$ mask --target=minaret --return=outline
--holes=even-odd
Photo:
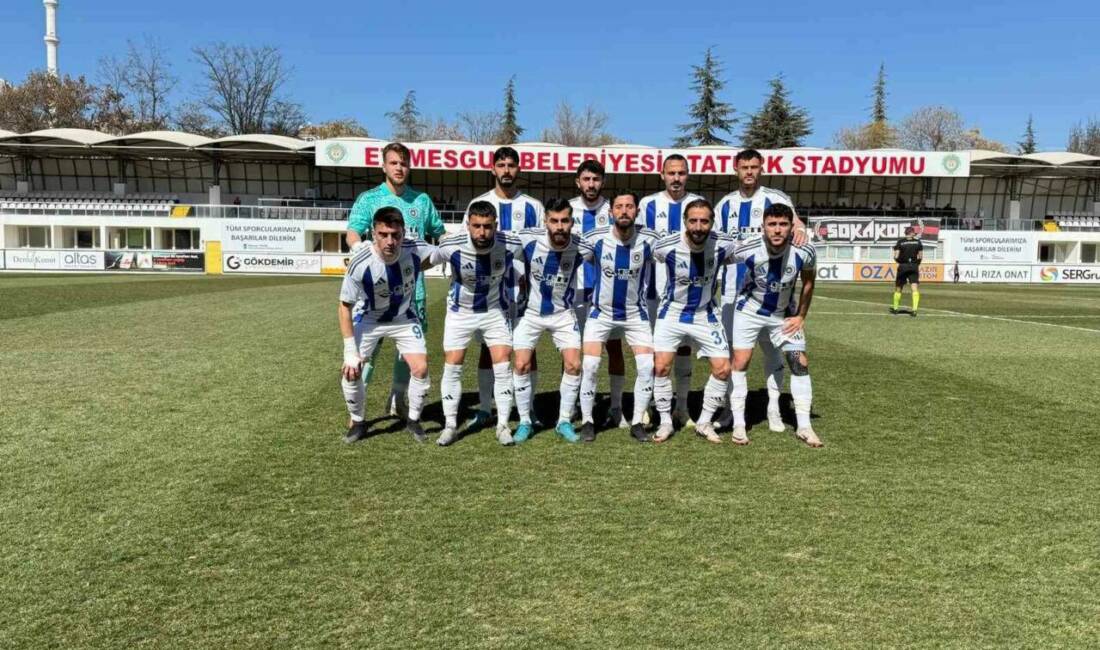
[[[46,11],[46,34],[44,38],[46,44],[47,54],[47,69],[48,73],[54,76],[58,75],[57,53],[59,41],[57,34],[56,11],[57,13],[58,0],[43,0]]]

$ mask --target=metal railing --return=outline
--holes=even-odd
[[[343,208],[328,208],[293,206],[252,206],[220,205],[191,205],[190,216],[202,218],[266,219],[286,219],[316,221],[346,221],[351,210]]]

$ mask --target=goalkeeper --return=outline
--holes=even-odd
[[[386,145],[382,151],[384,183],[359,195],[352,207],[347,225],[346,242],[354,252],[371,233],[374,215],[381,207],[394,207],[400,210],[404,219],[406,238],[433,241],[445,234],[444,225],[428,194],[408,186],[411,158],[409,149],[403,144],[394,142]],[[409,367],[399,354],[393,369],[392,389],[387,402],[391,413],[406,419],[407,407],[406,396],[410,376]],[[424,330],[429,329],[425,308],[426,298],[424,280],[422,274],[417,282],[413,308],[417,314]],[[365,363],[360,381],[366,383],[370,381],[379,346],[371,359]]]

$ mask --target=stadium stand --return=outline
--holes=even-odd
[[[1057,225],[1057,229],[1063,231],[1100,231],[1100,215],[1093,213],[1055,213],[1048,216],[1048,219],[1053,220]]]
[[[134,216],[169,216],[174,205],[178,203],[178,197],[168,194],[130,194],[121,196],[107,193],[89,192],[49,192],[41,191],[21,194],[8,192],[0,193],[0,212],[7,214],[31,215],[42,214],[70,215],[75,214],[118,214]]]

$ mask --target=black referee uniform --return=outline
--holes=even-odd
[[[898,265],[895,282],[895,287],[901,289],[906,283],[913,284],[919,284],[919,276],[920,256],[923,250],[923,246],[920,240],[914,237],[907,237],[897,241],[893,247]]]

